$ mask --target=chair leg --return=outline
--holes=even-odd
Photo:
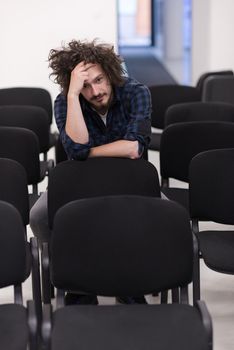
[[[161,304],[165,303],[166,305],[168,301],[168,291],[164,291],[162,292],[161,293]]]
[[[36,312],[38,320],[38,324],[42,323],[41,322],[42,316],[42,304],[41,289],[40,274],[39,253],[37,241],[35,237],[32,237],[30,240],[31,251],[33,256],[32,263],[32,283],[33,295],[33,299],[35,303]]]
[[[195,302],[198,300],[200,300],[200,263],[199,250],[198,243],[197,239],[195,235],[193,235],[194,239],[194,255],[193,274],[193,303],[195,306]]]
[[[178,288],[174,288],[173,290],[172,288],[172,302],[175,303],[179,303],[179,289]]]
[[[47,243],[43,243],[41,255],[42,267],[42,291],[43,303],[46,304],[50,304],[51,302],[51,284],[50,279],[49,260],[49,252],[48,245]]]

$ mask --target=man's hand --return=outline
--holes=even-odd
[[[80,93],[84,85],[85,80],[89,79],[88,78],[88,69],[94,65],[91,63],[86,64],[83,62],[81,62],[72,70],[71,75],[70,83],[69,87],[68,96],[79,96]]]

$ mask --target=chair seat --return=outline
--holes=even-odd
[[[1,349],[14,350],[26,350],[27,348],[28,339],[27,312],[25,308],[21,305],[13,304],[7,304],[3,305],[0,305],[0,345]]]
[[[170,188],[172,187],[167,188],[163,187],[162,189],[161,187],[161,192],[170,200],[176,201],[177,202],[183,206],[189,211],[189,194],[188,189],[182,188]]]
[[[162,133],[158,133],[154,132],[151,135],[151,139],[150,143],[148,147],[148,149],[158,151],[160,150],[161,134]]]
[[[89,305],[75,306],[67,306],[56,311],[53,315],[52,350],[78,350],[76,349],[88,350],[92,349],[99,350],[151,350],[155,349],[160,350],[165,349],[192,350],[207,349],[207,336],[205,332],[197,309],[189,305],[173,304],[163,305],[123,305],[93,306]]]
[[[233,274],[234,272],[234,231],[200,231],[197,235],[199,242],[200,249],[203,258],[207,266],[214,270],[222,273]]]

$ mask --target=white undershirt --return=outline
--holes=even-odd
[[[99,114],[99,115],[102,119],[105,125],[106,125],[106,122],[108,111],[104,114],[97,113]]]

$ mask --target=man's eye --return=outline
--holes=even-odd
[[[96,82],[98,83],[102,82],[103,78],[104,77],[100,77],[98,78],[97,78]]]

